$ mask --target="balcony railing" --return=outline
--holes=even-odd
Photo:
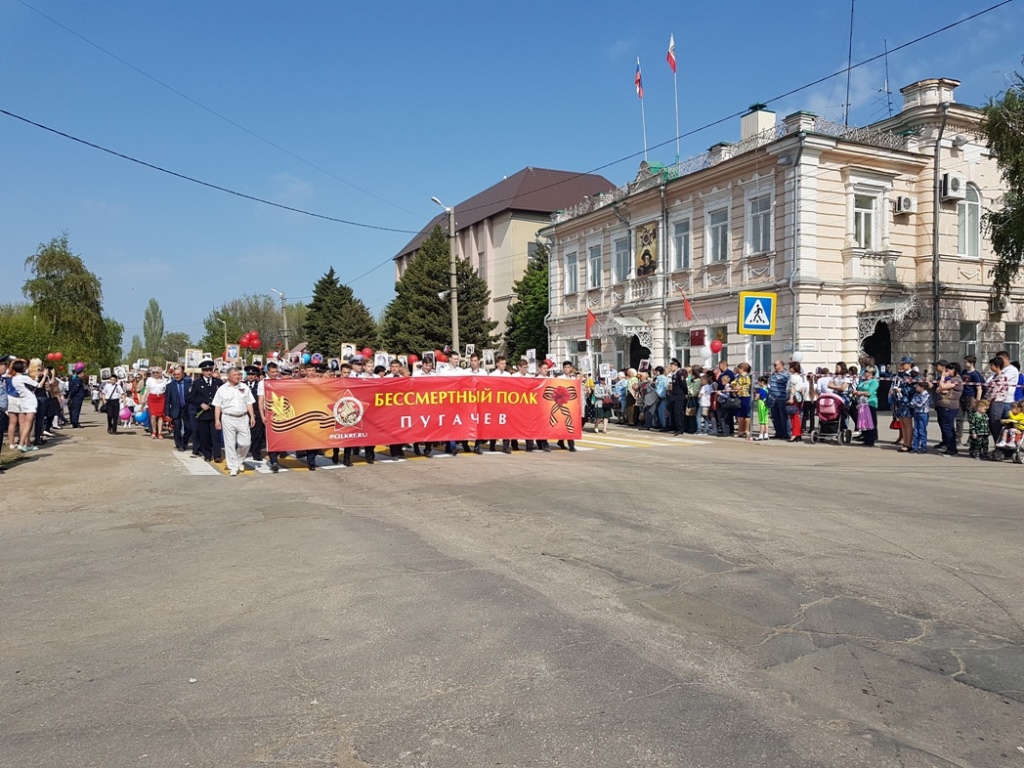
[[[843,251],[844,277],[849,280],[857,280],[873,282],[897,283],[897,261],[900,254],[896,251],[871,251],[853,248],[849,248]]]

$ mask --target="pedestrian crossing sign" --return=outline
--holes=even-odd
[[[775,331],[777,299],[777,293],[755,292],[740,292],[739,297],[738,324],[738,332],[742,334],[761,335],[773,335]]]

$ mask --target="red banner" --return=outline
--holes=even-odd
[[[268,449],[275,452],[323,448],[429,442],[501,439],[574,440],[582,437],[582,393],[579,380],[472,376],[429,377],[376,379],[331,378],[325,379],[268,379],[264,382]]]

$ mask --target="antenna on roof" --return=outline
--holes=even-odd
[[[852,49],[854,25],[854,14],[855,0],[851,0],[850,27],[849,32],[848,55],[847,80],[846,89],[846,98],[844,106],[844,125],[849,126],[850,96],[852,69]]]
[[[892,93],[890,89],[889,82],[888,57],[887,44],[887,39],[883,37],[884,47],[884,52],[885,74],[884,86],[881,92],[885,94],[888,111],[888,116],[891,118],[893,114],[893,104]]]

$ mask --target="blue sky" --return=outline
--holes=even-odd
[[[642,147],[640,108],[632,85],[637,55],[643,62],[649,145],[669,141],[650,158],[674,161],[673,84],[665,56],[670,32],[675,34],[683,134],[844,67],[850,7],[845,0],[730,3],[633,2],[389,3],[177,0],[173,3],[0,0],[0,108],[152,163],[238,191],[334,217],[403,230],[419,230],[438,210],[429,197],[456,203],[528,165],[586,172],[629,157],[600,171],[618,185],[634,176]],[[155,296],[163,308],[167,329],[201,336],[202,320],[214,306],[246,293],[286,292],[290,298],[308,297],[317,278],[333,265],[346,282],[389,260],[411,236],[320,221],[200,187],[117,159],[0,115],[0,302],[20,301],[24,259],[40,243],[67,230],[72,247],[103,280],[106,311],[126,326],[126,344],[141,328],[145,303]],[[977,105],[1000,92],[1024,53],[1024,0],[889,56],[890,87],[898,111],[900,87],[925,76],[959,78],[958,101]],[[994,3],[934,0],[926,5],[857,0],[853,61],[890,49]],[[886,116],[881,60],[853,72],[851,123],[865,124]],[[770,104],[781,116],[802,108],[840,119],[845,95],[845,76]],[[393,294],[394,270],[387,264],[351,284],[376,314]],[[738,137],[738,118],[682,139],[684,158]],[[305,160],[279,150],[157,83],[35,12],[33,8],[209,109]]]

